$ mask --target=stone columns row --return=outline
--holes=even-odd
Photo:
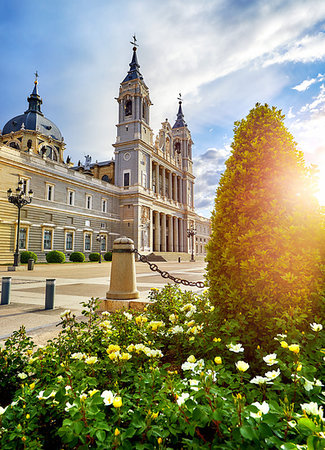
[[[160,195],[180,203],[184,203],[183,192],[183,182],[182,178],[175,173],[156,163],[152,163],[152,171],[155,175],[152,179],[152,188],[155,184],[155,192]]]
[[[186,220],[170,215],[154,211],[153,238],[153,251],[160,252],[187,252],[188,248],[186,228],[187,223]]]

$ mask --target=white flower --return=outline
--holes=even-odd
[[[4,414],[7,408],[8,407],[2,408],[0,405],[0,416]]]
[[[79,352],[75,353],[74,352],[71,356],[72,359],[76,359],[80,360],[85,358],[87,356],[83,353]]]
[[[65,410],[66,412],[74,406],[77,406],[73,403],[74,404],[70,404],[68,401],[66,404]]]
[[[277,355],[274,353],[272,354],[266,355],[263,359],[269,367],[270,366],[271,366],[278,363],[277,358],[276,360]]]
[[[65,310],[64,312],[60,314],[61,319],[62,318],[67,317],[70,313],[71,315],[71,310]]]
[[[272,380],[276,378],[281,374],[280,369],[275,370],[271,371],[265,373],[265,377],[269,379],[270,380]]]
[[[110,405],[112,404],[115,397],[115,393],[114,395],[112,391],[108,391],[106,390],[102,392],[101,396],[105,405]]]
[[[18,375],[18,379],[19,377],[22,381],[23,380],[27,378],[27,374],[23,372],[22,373],[18,373],[17,377]]]
[[[199,385],[199,380],[189,380],[189,385],[190,383],[191,389],[192,389],[196,391],[200,390],[199,389],[197,386]]]
[[[128,320],[131,320],[133,317],[133,315],[129,313],[124,311],[123,314]]]
[[[109,316],[111,314],[107,311],[104,311],[100,314],[105,317],[105,316]]]
[[[169,317],[169,320],[173,323],[175,323],[177,318],[176,319],[176,315],[175,314],[171,314]]]
[[[44,397],[44,389],[42,392],[41,390],[37,396],[38,399],[41,400],[45,399],[48,397]]]
[[[91,356],[93,357],[89,357],[85,359],[85,363],[89,365],[95,364],[98,360],[99,359],[95,356]]]
[[[181,394],[177,399],[177,404],[180,406],[188,399],[190,395],[188,395],[190,394],[185,392]]]
[[[311,402],[309,403],[305,403],[300,405],[303,411],[305,411],[307,415],[308,414],[317,416],[318,415],[322,420],[323,414],[323,410],[322,406],[318,407],[318,404],[315,402]]]
[[[230,343],[227,347],[230,351],[237,353],[244,352],[244,347],[243,349],[242,344],[238,343],[239,344],[234,344]]]
[[[243,361],[239,361],[235,363],[236,367],[240,372],[244,372],[248,370],[249,366],[249,364]]]
[[[263,414],[267,414],[269,411],[269,404],[266,402],[264,400],[262,404],[258,403],[260,402],[255,402],[251,404],[255,406],[256,406],[258,410],[258,412],[256,413],[251,412],[250,415],[251,417],[256,418],[261,418]]]
[[[268,380],[269,379],[261,376],[257,376],[255,377],[254,378],[250,380],[250,383],[261,385],[266,383]]]
[[[321,331],[323,328],[322,324],[318,324],[314,322],[315,323],[310,324],[311,329],[316,332]]]
[[[169,330],[172,334],[174,334],[183,333],[184,331],[183,327],[178,325],[176,325]]]

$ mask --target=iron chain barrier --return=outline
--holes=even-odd
[[[154,272],[155,272],[159,273],[162,277],[166,279],[170,279],[172,281],[177,284],[181,284],[185,286],[190,286],[197,287],[201,289],[205,288],[205,283],[201,281],[194,282],[183,279],[175,277],[168,272],[166,271],[161,270],[157,265],[158,264],[151,263],[145,255],[141,255],[136,248],[135,250],[134,248],[133,253],[135,253],[141,262],[146,263],[148,264],[150,269]]]

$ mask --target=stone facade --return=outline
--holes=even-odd
[[[205,246],[209,238],[210,230],[210,221],[196,214],[194,208],[194,177],[192,171],[192,139],[184,118],[180,99],[177,119],[173,127],[165,120],[155,140],[150,125],[150,112],[151,102],[148,89],[139,70],[136,51],[134,47],[129,73],[121,84],[118,99],[119,116],[116,141],[113,145],[115,149],[115,160],[91,163],[91,159],[88,155],[84,164],[73,166],[69,160],[64,161],[64,141],[54,124],[43,116],[40,109],[41,100],[37,91],[37,80],[33,92],[29,98],[29,108],[24,114],[8,122],[0,135],[0,263],[12,262],[17,230],[17,208],[8,202],[6,192],[8,188],[15,189],[19,180],[23,180],[26,193],[31,187],[34,192],[33,202],[22,209],[19,248],[34,251],[43,261],[47,252],[53,249],[62,251],[68,255],[73,251],[81,251],[86,254],[94,252],[111,250],[114,239],[119,236],[126,236],[132,239],[139,251],[146,254],[163,252],[170,258],[189,255],[191,246],[186,231],[192,226],[196,228],[195,254],[205,256]],[[25,123],[31,123],[33,113],[38,121],[27,129]]]

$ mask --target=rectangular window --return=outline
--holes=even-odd
[[[86,207],[87,209],[91,209],[92,207],[92,196],[90,195],[86,195]]]
[[[21,181],[23,182],[22,187],[22,191],[23,189],[24,194],[27,194],[29,185],[29,181],[28,179],[20,178],[20,182]]]
[[[70,190],[68,190],[68,194],[67,203],[72,206],[74,206],[75,196],[75,192]]]
[[[101,223],[101,227],[102,229],[106,229],[106,223]]]
[[[27,239],[27,229],[25,228],[20,228],[19,235],[19,249],[26,249]]]
[[[90,220],[85,220],[85,225],[86,227],[90,227],[91,223]]]
[[[106,200],[102,200],[102,212],[105,213],[107,212],[107,202]]]
[[[66,236],[65,243],[66,251],[72,251],[73,249],[73,232],[66,232]]]
[[[123,177],[123,184],[126,188],[127,187],[130,185],[130,172],[124,172]]]
[[[47,184],[46,189],[46,197],[48,201],[53,201],[54,199],[54,186],[52,185]]]
[[[43,249],[46,250],[51,250],[52,248],[52,239],[53,231],[51,230],[44,230],[43,233]]]
[[[144,172],[142,172],[142,185],[145,189],[147,186],[147,174]]]
[[[84,238],[84,250],[86,251],[90,251],[91,249],[91,234],[89,233],[85,233]]]
[[[104,252],[106,251],[106,236],[102,236],[101,241],[101,251]]]

